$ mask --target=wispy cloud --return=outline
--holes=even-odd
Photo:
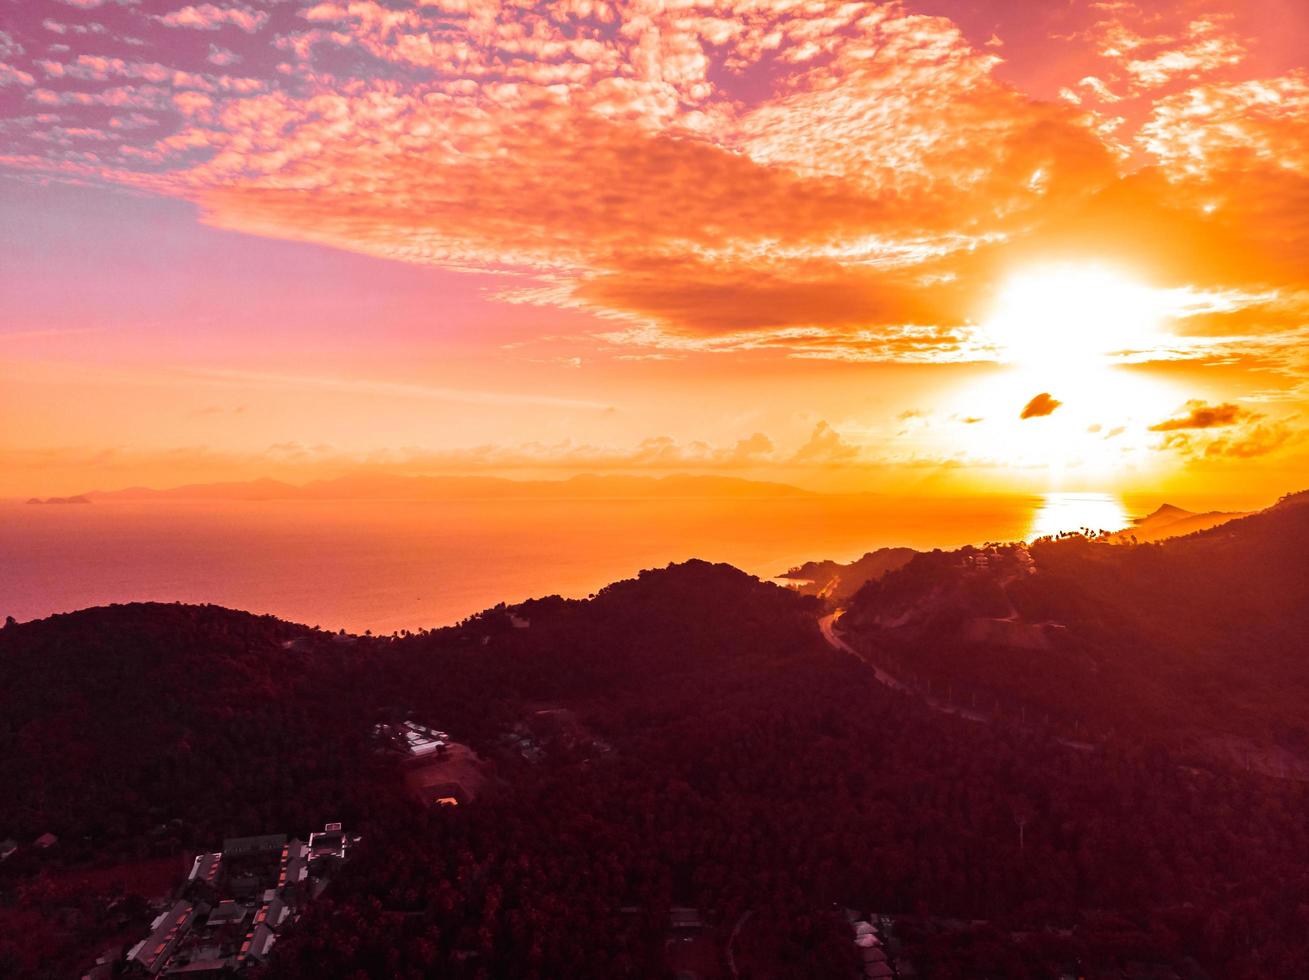
[[[1302,69],[1261,74],[1257,49],[1236,13],[1207,2],[1085,4],[1064,42],[1086,54],[1053,101],[1034,99],[999,77],[1000,57],[1018,54],[1003,33],[970,38],[953,21],[899,5],[821,0],[796,5],[744,0],[667,3],[387,3],[327,0],[292,11],[239,2],[191,4],[147,17],[157,58],[139,59],[109,26],[26,16],[27,34],[53,31],[79,48],[95,30],[96,50],[13,50],[0,61],[0,83],[31,90],[25,100],[56,118],[41,131],[8,133],[0,165],[78,181],[111,181],[196,202],[205,221],[220,228],[341,248],[403,262],[506,275],[499,298],[598,313],[600,342],[634,358],[737,353],[860,361],[954,361],[993,358],[975,330],[998,272],[1050,252],[1138,262],[1160,286],[1229,292],[1261,316],[1233,319],[1235,337],[1256,337],[1301,326],[1309,306],[1267,303],[1309,290],[1309,231],[1299,219],[1309,184],[1309,78]],[[1170,347],[1167,357],[1207,357],[1220,341],[1198,333]],[[148,113],[156,124],[129,129],[107,122],[109,109]],[[176,44],[181,29],[220,33],[221,44]]]
[[[210,369],[187,372],[193,380],[221,386],[254,387],[293,390],[297,389],[348,394],[364,394],[454,402],[477,405],[545,406],[605,411],[612,407],[608,404],[591,400],[511,392],[478,390],[371,379],[270,373],[235,370]]]

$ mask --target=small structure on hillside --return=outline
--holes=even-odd
[[[297,839],[291,841],[283,847],[280,857],[279,873],[277,887],[281,888],[296,885],[306,880],[308,876],[309,853],[306,845]]]
[[[220,903],[210,911],[207,922],[210,927],[220,927],[244,921],[249,909],[233,900],[229,899],[218,902]]]
[[[450,741],[449,734],[411,720],[407,720],[397,724],[380,723],[374,726],[373,735],[386,746],[397,750],[412,758],[419,758],[437,753],[446,748]]]
[[[141,969],[152,975],[160,973],[184,936],[188,933],[194,921],[196,908],[192,903],[179,900],[168,910],[160,914],[152,923],[150,935],[130,948],[126,958],[129,967]]]
[[[40,849],[48,849],[58,842],[58,838],[53,833],[47,832],[39,836],[34,842],[34,846]]]
[[[222,866],[222,852],[207,852],[196,856],[188,876],[188,882],[213,886],[217,879]]]
[[[335,857],[344,860],[352,840],[343,832],[341,823],[334,822],[326,824],[323,831],[311,833],[308,846],[308,854],[311,861],[324,857]]]
[[[893,967],[890,954],[883,940],[883,932],[889,929],[889,919],[883,917],[877,920],[881,924],[875,924],[873,916],[868,919],[859,918],[857,913],[847,910],[847,919],[854,934],[854,943],[860,956],[862,967],[862,976],[867,980],[889,980],[897,974]],[[899,967],[906,967],[908,963],[900,962]]]

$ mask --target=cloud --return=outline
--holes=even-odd
[[[32,75],[13,66],[0,63],[0,87],[11,85],[16,85],[28,87],[34,85],[35,81]]]
[[[9,85],[32,86],[35,80],[31,74],[20,69],[8,62],[24,53],[24,47],[13,35],[0,29],[0,88]]]
[[[855,460],[860,454],[860,448],[847,442],[825,421],[819,421],[815,427],[808,441],[799,448],[791,458],[790,463],[811,465],[820,464],[847,463]]]
[[[977,283],[952,285],[949,258],[1021,229],[1047,209],[1113,177],[1113,156],[1063,107],[1034,102],[993,78],[996,56],[971,44],[951,21],[873,4],[822,2],[786,7],[746,0],[697,5],[638,4],[622,13],[597,5],[477,5],[461,17],[358,0],[349,4],[321,3],[302,12],[307,30],[280,40],[296,82],[256,96],[175,104],[182,122],[174,134],[123,154],[101,174],[198,202],[207,221],[222,228],[320,243],[407,262],[558,277],[552,297],[683,339],[771,332],[768,343],[795,356],[893,360],[961,356]],[[210,29],[225,23],[255,31],[267,16],[251,7],[201,4],[162,15],[162,24]],[[342,52],[393,68],[352,78],[321,75],[319,63],[342,64]],[[51,89],[47,105],[100,95]],[[814,330],[798,343],[790,330]]]
[[[1274,422],[1257,424],[1238,436],[1224,436],[1215,440],[1205,447],[1205,456],[1220,456],[1238,458],[1252,458],[1269,454],[1282,448],[1300,438],[1302,434],[1294,429],[1287,419]]]
[[[220,7],[210,3],[185,7],[153,18],[164,26],[202,30],[216,30],[229,25],[253,34],[268,22],[269,13],[240,4]]]
[[[1269,421],[1256,421],[1251,416],[1247,421],[1213,435],[1195,430],[1170,430],[1156,449],[1174,452],[1193,461],[1212,460],[1228,458],[1249,459],[1268,455],[1304,441],[1304,431],[1293,426],[1294,417]]]
[[[771,438],[758,432],[719,446],[702,440],[680,441],[666,435],[648,437],[629,445],[598,445],[565,439],[554,442],[490,444],[433,450],[419,447],[384,447],[365,452],[348,452],[327,444],[296,438],[281,439],[254,453],[230,453],[199,445],[151,449],[116,447],[52,447],[40,449],[0,449],[0,492],[20,495],[86,492],[89,472],[102,490],[134,484],[162,487],[188,482],[276,477],[296,481],[358,473],[364,469],[416,475],[558,471],[561,476],[580,472],[634,472],[741,471],[784,462]]]
[[[1042,392],[1033,397],[1026,405],[1020,415],[1020,419],[1024,420],[1032,418],[1049,416],[1063,403],[1046,392]]]
[[[46,107],[120,107],[152,112],[159,123],[106,141],[89,124],[6,141],[0,164],[75,181],[110,181],[195,202],[208,224],[247,233],[322,244],[388,259],[503,276],[497,299],[593,312],[616,356],[657,357],[726,352],[856,361],[942,362],[994,358],[976,327],[994,281],[1012,267],[1053,254],[1117,258],[1163,285],[1231,288],[1284,301],[1309,285],[1309,77],[1301,70],[1234,81],[1232,72],[1256,72],[1257,60],[1236,21],[1185,5],[1092,4],[1070,39],[1087,54],[1060,83],[1074,98],[1042,103],[997,77],[998,50],[1025,56],[1011,37],[973,44],[953,22],[890,4],[813,0],[785,5],[757,0],[548,4],[329,0],[279,14],[274,33],[267,8],[240,2],[191,4],[150,19],[149,26],[229,31],[206,58],[221,69],[241,61],[258,79],[199,74],[192,54],[145,63],[97,50],[56,62],[29,100]],[[1304,323],[1309,299],[1294,308],[1251,299],[1232,314],[1238,340]],[[1167,356],[1205,357],[1220,341],[1197,333]],[[34,66],[0,68],[0,81],[31,87]],[[89,26],[46,23],[69,39]]]
[[[1196,79],[1221,69],[1239,64],[1246,57],[1247,49],[1242,40],[1224,33],[1223,25],[1215,20],[1202,18],[1194,20],[1187,25],[1182,37],[1169,40],[1149,57],[1126,58],[1123,67],[1138,90],[1163,86],[1178,78]]]
[[[1190,429],[1204,429],[1234,425],[1247,414],[1235,404],[1227,403],[1212,406],[1198,400],[1191,400],[1186,403],[1186,414],[1165,420],[1149,427],[1150,432],[1165,432]]]
[[[240,55],[233,51],[210,43],[206,60],[215,65],[221,67],[226,67],[237,63],[242,60]]]
[[[475,389],[358,378],[219,369],[194,371],[195,382],[221,387],[261,387],[279,390],[298,390],[345,395],[382,395],[421,400],[443,401],[473,405],[530,406],[544,406],[599,411],[605,411],[612,407],[605,403],[584,399],[540,394]]]
[[[58,0],[63,4],[83,10],[90,10],[102,7],[108,0]],[[134,6],[140,2],[140,0],[111,0],[116,4],[123,7]]]

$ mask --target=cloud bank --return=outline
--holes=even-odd
[[[502,300],[587,309],[612,322],[605,343],[669,352],[744,350],[852,360],[969,360],[989,356],[975,323],[997,274],[1038,254],[1106,255],[1137,263],[1163,286],[1233,289],[1264,300],[1234,302],[1227,324],[1235,333],[1269,335],[1303,323],[1309,286],[1309,77],[1302,68],[1263,77],[1242,27],[1204,4],[1078,6],[1083,22],[1063,40],[1097,61],[1097,73],[1068,81],[1063,97],[1042,102],[1000,78],[1000,47],[970,40],[953,21],[897,3],[739,0],[507,2],[327,2],[308,4],[199,3],[148,16],[130,7],[85,8],[78,23],[57,23],[26,9],[14,42],[0,47],[0,84],[25,92],[11,107],[0,165],[28,174],[118,183],[194,201],[209,224],[246,233],[313,242],[399,261],[507,274]],[[141,59],[132,32],[145,33],[158,58]],[[52,34],[78,43],[63,54],[46,50]],[[1196,331],[1190,353],[1203,357],[1209,342]],[[139,122],[130,129],[110,124],[123,111]],[[196,31],[223,44],[187,44]]]

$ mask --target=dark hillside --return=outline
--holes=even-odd
[[[814,625],[819,603],[725,567],[691,561],[616,584],[586,602],[552,598],[489,611],[457,627],[413,636],[344,640],[288,624],[213,608],[144,605],[110,608],[8,628],[0,637],[8,703],[2,774],[22,791],[6,799],[3,819],[18,827],[55,827],[62,844],[44,853],[26,848],[0,867],[0,969],[25,976],[66,976],[116,934],[114,922],[147,918],[153,891],[135,865],[134,905],[113,921],[96,918],[111,893],[66,885],[72,872],[140,857],[180,858],[231,833],[307,828],[339,816],[365,839],[325,896],[279,939],[268,977],[669,977],[690,958],[704,977],[726,977],[732,935],[741,977],[852,977],[858,963],[842,908],[889,912],[897,926],[892,955],[927,977],[1048,977],[1066,971],[1121,978],[1129,962],[1190,976],[1291,977],[1309,958],[1302,910],[1309,906],[1307,787],[1219,768],[1195,768],[1159,744],[1122,736],[1088,748],[1068,747],[1036,728],[952,718],[878,684],[865,664],[826,645]],[[446,730],[484,760],[486,786],[460,807],[425,808],[407,797],[400,760],[377,753],[370,725],[399,713]],[[957,597],[973,615],[1001,614],[1009,593],[936,553],[884,582],[907,597],[915,575],[950,581],[937,597]],[[86,906],[70,925],[61,909]]]
[[[1265,511],[1201,532],[1155,544],[1115,544],[1073,536],[995,550],[980,561],[971,550],[922,556],[856,595],[842,624],[860,640],[924,681],[953,685],[962,695],[1028,707],[1062,721],[1160,734],[1187,732],[1225,733],[1272,743],[1294,751],[1309,751],[1305,711],[1309,696],[1309,498],[1300,493]]]

